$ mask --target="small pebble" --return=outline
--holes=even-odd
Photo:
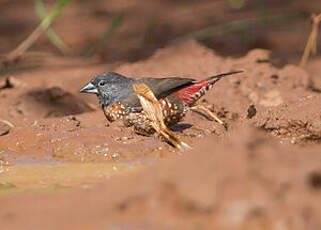
[[[110,156],[112,156],[112,158],[116,158],[120,155],[118,153],[114,153]]]
[[[88,184],[84,184],[80,187],[83,189],[88,190],[86,189],[91,189],[94,187],[92,185]]]
[[[290,144],[295,144],[296,142],[296,138],[294,137],[292,137],[290,142],[292,143]]]

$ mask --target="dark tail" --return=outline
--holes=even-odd
[[[222,78],[226,76],[243,72],[244,71],[233,71],[235,72],[224,73],[213,76],[210,77],[204,80],[203,80],[192,82],[192,84],[184,87],[181,89],[175,92],[176,96],[177,96],[186,103],[191,106],[210,89],[212,88],[215,82]]]
[[[210,78],[208,78],[204,80],[211,81],[211,84],[213,84],[217,81],[224,77],[235,74],[245,72],[243,71],[234,71],[232,72],[224,73],[209,77]]]

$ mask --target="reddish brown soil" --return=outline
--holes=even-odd
[[[243,58],[221,58],[208,49],[192,41],[160,50],[148,60],[131,64],[124,64],[112,70],[131,76],[188,76],[200,79],[212,74],[233,70],[245,70],[244,74],[221,80],[204,98],[201,103],[212,108],[228,125],[228,130],[196,113],[189,113],[182,125],[176,127],[180,137],[193,147],[191,151],[179,153],[171,147],[154,138],[138,136],[120,123],[107,124],[102,113],[96,106],[96,98],[86,95],[78,95],[78,91],[88,80],[93,73],[104,71],[100,65],[89,68],[65,69],[55,71],[43,69],[10,76],[13,86],[0,91],[2,109],[5,105],[7,110],[1,110],[0,117],[13,123],[15,127],[0,139],[0,149],[6,150],[0,157],[14,166],[16,160],[29,159],[51,162],[127,162],[135,161],[152,162],[160,158],[180,158],[170,162],[165,162],[129,176],[119,176],[87,191],[74,190],[66,192],[1,198],[0,219],[5,229],[17,229],[21,226],[43,229],[84,229],[121,228],[183,229],[190,228],[212,229],[216,227],[222,229],[280,229],[320,229],[320,175],[321,159],[319,142],[321,137],[320,93],[310,89],[312,79],[309,73],[295,66],[288,65],[281,69],[274,68],[269,62],[269,53],[264,50],[252,50]],[[311,64],[311,70],[316,68],[316,61]],[[117,159],[111,156],[117,151]]]
[[[54,28],[76,50],[83,48],[100,34],[116,13],[126,12],[127,21],[121,29],[95,57],[88,58],[68,56],[64,58],[42,54],[27,56],[18,61],[18,66],[40,65],[38,68],[3,74],[0,81],[0,229],[84,229],[269,229],[314,230],[321,229],[321,146],[321,82],[319,74],[321,69],[321,58],[310,60],[305,70],[294,65],[274,66],[283,62],[270,55],[275,54],[297,61],[297,53],[302,51],[309,27],[302,25],[286,31],[263,29],[251,31],[256,35],[264,32],[264,36],[255,36],[256,41],[240,45],[239,40],[220,38],[206,44],[218,52],[192,40],[170,43],[177,37],[208,25],[213,21],[223,23],[237,18],[238,11],[232,10],[222,1],[204,1],[199,3],[180,1],[125,1],[121,3],[113,1],[107,6],[104,1],[98,1],[94,4],[84,1],[64,12]],[[191,146],[191,150],[180,152],[156,138],[139,136],[118,122],[108,124],[98,105],[96,96],[79,94],[79,89],[97,73],[112,71],[135,77],[161,77],[178,76],[202,79],[208,76],[232,70],[243,70],[244,73],[222,79],[199,103],[211,108],[227,125],[227,129],[201,114],[190,112],[182,122],[173,128],[179,137]],[[32,12],[32,2],[18,5],[16,1],[3,1],[0,6],[10,9],[14,5],[16,17],[9,11],[4,11],[2,17],[9,19],[0,23],[0,28],[5,28],[7,32],[1,39],[0,48],[1,53],[7,52],[26,36],[37,22]],[[267,7],[272,14],[317,11],[321,5],[316,1],[304,2],[298,1],[280,6],[278,1],[270,1]],[[160,22],[152,38],[144,38],[145,22],[152,19]],[[43,36],[33,49],[56,52]],[[256,16],[255,2],[250,1],[243,13],[249,17]],[[242,55],[238,58],[224,57],[220,53]],[[264,47],[273,50],[252,49],[243,55],[244,51],[252,47]],[[20,28],[19,32],[9,30],[11,24]],[[146,45],[146,49],[139,49],[141,45]]]
[[[194,145],[194,150],[184,153],[184,157],[171,162],[167,162],[143,171],[134,175],[114,178],[103,184],[95,186],[91,189],[62,192],[54,194],[23,197],[14,197],[1,200],[2,207],[0,213],[2,226],[8,229],[18,229],[23,226],[27,229],[35,228],[40,229],[103,229],[108,228],[115,229],[188,229],[192,228],[209,229],[277,229],[281,227],[285,229],[320,229],[320,223],[320,161],[319,149],[303,149],[297,146],[291,146],[278,143],[277,139],[267,137],[265,133],[256,130],[244,124],[236,131],[231,132],[228,140],[221,141],[214,137],[207,137]]]

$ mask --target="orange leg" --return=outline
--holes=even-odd
[[[191,106],[191,110],[198,111],[200,110],[204,112],[219,123],[220,124],[224,126],[225,126],[225,123],[220,119],[212,112],[206,107],[202,105],[196,105],[192,107]]]

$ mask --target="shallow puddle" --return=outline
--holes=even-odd
[[[135,171],[142,167],[142,164],[122,163],[74,163],[70,164],[54,164],[50,165],[38,164],[28,164],[8,166],[2,166],[0,173],[0,195],[6,195],[15,194],[19,192],[24,192],[28,191],[33,192],[39,192],[54,191],[58,189],[71,188],[69,187],[80,186],[86,188],[90,187],[92,183],[96,183],[109,178],[112,176],[123,174]]]

